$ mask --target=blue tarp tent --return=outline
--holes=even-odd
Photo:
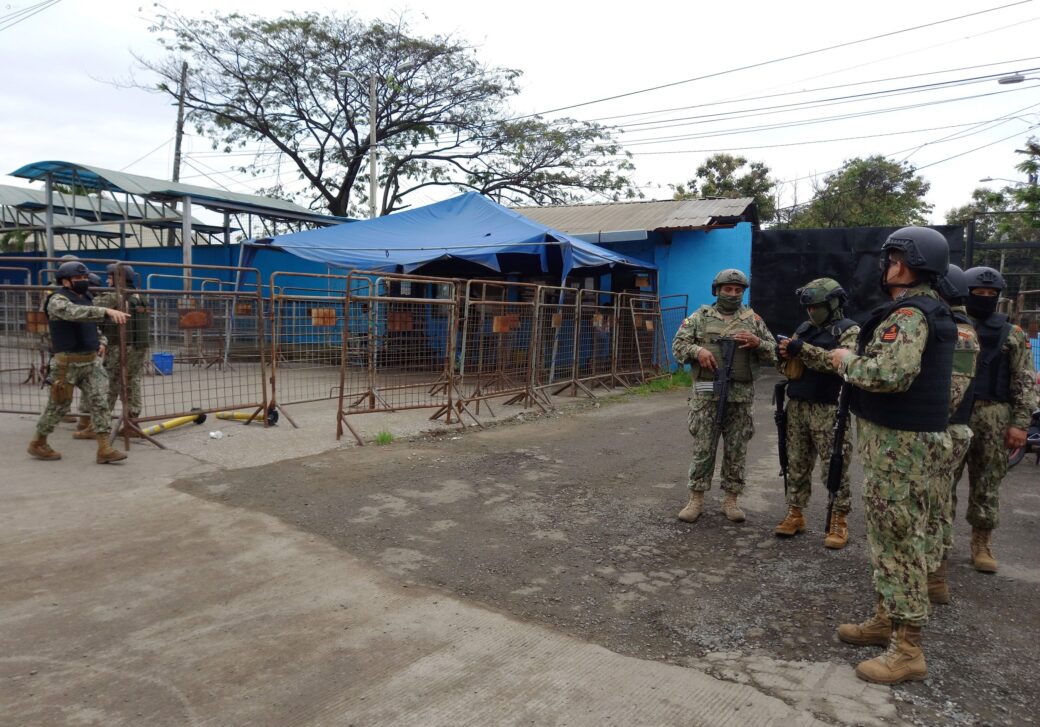
[[[645,270],[657,269],[653,264],[614,252],[554,230],[527,218],[472,191],[445,201],[379,218],[250,241],[242,265],[249,266],[257,248],[271,246],[305,259],[347,269],[408,273],[436,261],[464,260],[498,272],[504,272],[500,256],[535,255],[540,272],[551,272],[550,249],[559,249],[563,279],[575,268],[592,268],[622,265]]]

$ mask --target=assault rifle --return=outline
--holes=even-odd
[[[783,478],[785,497],[788,490],[788,468],[789,462],[787,446],[787,417],[784,405],[786,393],[787,381],[781,381],[774,386],[773,401],[775,406],[774,417],[778,435],[778,454],[780,466],[780,474]]]
[[[720,345],[722,361],[718,363],[713,383],[713,390],[717,398],[717,407],[713,424],[712,437],[713,444],[717,445],[718,439],[723,426],[730,385],[733,377],[733,361],[738,341],[730,337],[720,337],[715,340]]]
[[[827,475],[826,486],[828,493],[828,501],[826,513],[825,532],[829,533],[835,499],[841,483],[844,460],[844,444],[849,416],[851,384],[844,382],[841,387],[838,399],[838,405],[835,418],[833,443]]]

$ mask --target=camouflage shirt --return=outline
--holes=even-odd
[[[690,363],[696,373],[699,368],[697,356],[706,341],[705,323],[710,317],[726,322],[727,334],[742,331],[751,331],[761,340],[758,348],[752,350],[752,359],[756,364],[755,375],[759,364],[775,365],[776,361],[776,345],[773,337],[761,317],[747,306],[741,306],[735,313],[727,315],[720,312],[715,305],[704,305],[683,321],[672,343],[673,355],[678,363]],[[750,401],[753,397],[753,383],[733,381],[730,386],[730,401]]]
[[[803,343],[798,356],[807,367],[821,373],[832,374],[839,373],[832,363],[829,350],[806,343]],[[839,338],[838,346],[844,348],[855,350],[860,329],[859,325],[853,325],[844,331]]]
[[[980,343],[976,332],[971,323],[965,323],[957,322],[958,336],[955,346],[955,364],[951,379],[951,399],[950,410],[951,417],[960,405],[974,377],[974,370],[969,374],[964,371],[959,371],[956,362],[957,352],[974,352],[976,356],[980,350]],[[963,306],[956,306],[951,310],[967,315],[966,310]]]
[[[1011,375],[1010,385],[1011,405],[1010,426],[1026,430],[1030,423],[1032,411],[1038,407],[1038,394],[1036,384],[1036,373],[1034,369],[1030,340],[1020,326],[1014,325],[1004,345],[1003,352],[1008,355]]]

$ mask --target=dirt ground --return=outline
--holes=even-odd
[[[220,488],[190,479],[174,484],[182,491],[229,505],[268,513],[301,530],[318,535],[408,584],[428,586],[531,622],[548,625],[621,654],[704,669],[721,679],[748,680],[740,661],[750,656],[854,664],[878,651],[841,644],[833,634],[836,624],[868,615],[873,603],[858,495],[859,465],[853,463],[854,501],[850,546],[836,553],[822,548],[825,497],[816,494],[808,512],[809,532],[787,541],[771,534],[785,510],[775,451],[776,437],[768,398],[772,381],[759,383],[755,417],[757,430],[748,457],[747,523],[732,525],[720,514],[718,489],[708,494],[709,509],[691,526],[674,518],[684,501],[688,448],[685,392],[630,396],[508,425],[340,451],[223,473]],[[1040,547],[1040,471],[1031,458],[1010,472],[1002,491],[1002,526],[994,538],[1001,571],[992,577],[973,572],[967,558],[969,530],[961,511],[950,570],[954,603],[936,609],[925,635],[929,680],[894,688],[902,718],[926,725],[1022,725],[1038,720],[1040,656]],[[755,685],[782,698],[774,684]],[[960,484],[961,503],[966,500],[966,480]]]

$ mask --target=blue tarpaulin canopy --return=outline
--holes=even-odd
[[[653,264],[611,251],[542,225],[475,192],[470,192],[445,201],[379,218],[250,241],[246,245],[276,247],[302,258],[342,268],[388,272],[411,272],[434,261],[465,260],[502,273],[500,255],[515,254],[536,255],[542,272],[549,272],[548,250],[558,247],[562,260],[562,276],[566,277],[572,269],[621,265],[646,270],[657,269]]]

